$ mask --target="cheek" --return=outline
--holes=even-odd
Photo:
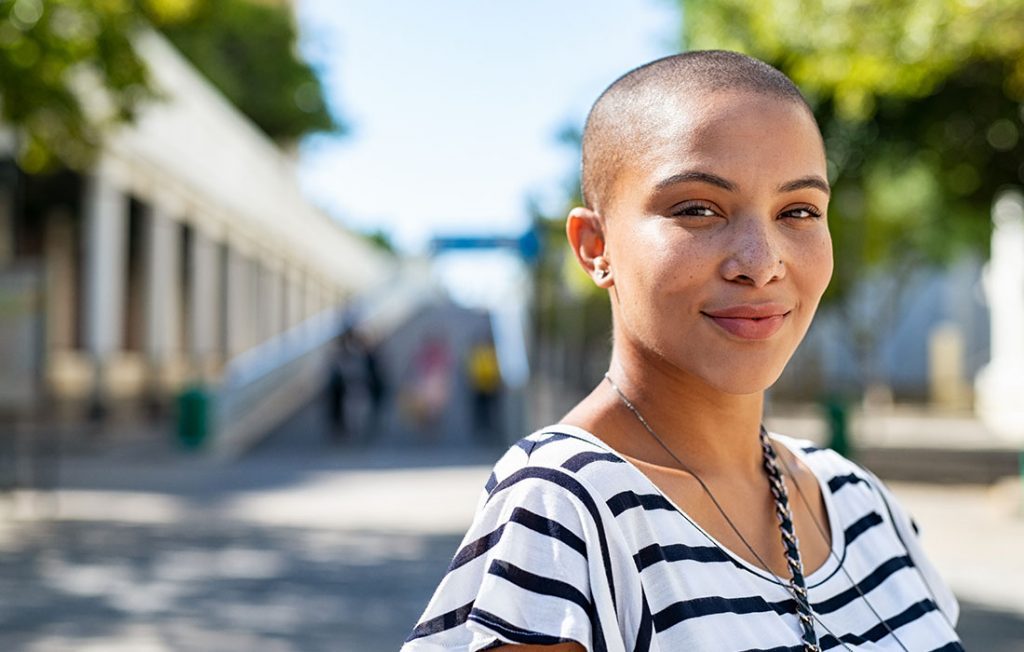
[[[818,276],[820,284],[820,290],[823,294],[831,279],[834,267],[833,251],[831,237],[827,230],[826,230],[821,239],[818,260]]]
[[[616,286],[619,293],[618,310],[630,329],[645,333],[645,338],[659,340],[663,337],[665,329],[676,331],[688,323],[683,317],[694,312],[702,289],[708,287],[707,268],[714,269],[714,263],[710,261],[705,247],[700,247],[677,231],[661,228],[656,225],[638,227],[627,240],[621,240],[616,267]]]
[[[636,271],[638,280],[644,288],[653,310],[660,312],[667,310],[688,310],[691,300],[696,301],[696,294],[703,288],[708,287],[708,268],[714,269],[714,263],[707,259],[707,254],[683,242],[663,240],[658,243],[652,243],[638,251]]]
[[[833,259],[831,239],[827,230],[824,229],[806,241],[798,249],[800,254],[798,266],[801,290],[806,301],[812,301],[815,305],[829,284],[833,270]]]

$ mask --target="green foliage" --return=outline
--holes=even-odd
[[[545,216],[534,210],[534,225],[542,243],[539,257],[533,268],[534,295],[532,316],[537,372],[549,379],[561,383],[562,388],[571,392],[586,393],[598,379],[608,359],[611,324],[610,304],[607,291],[598,288],[579,266],[566,240],[564,215]]]
[[[161,13],[151,7],[147,9],[148,16],[214,85],[271,137],[283,143],[292,142],[311,132],[341,131],[341,126],[333,117],[327,105],[320,82],[311,66],[298,55],[296,30],[288,5],[246,0],[203,0],[188,10],[168,15],[166,5]]]
[[[684,42],[688,49],[728,48],[743,51],[778,65],[803,89],[834,101],[836,114],[855,121],[871,118],[879,98],[923,98],[933,93],[943,82],[974,61],[1006,61],[1012,65],[1006,78],[1007,93],[1024,100],[1024,59],[1020,58],[1024,34],[1024,6],[1017,0],[770,0],[754,3],[743,0],[684,0]]]
[[[388,233],[381,229],[377,229],[369,233],[362,234],[365,240],[370,244],[379,250],[393,254],[397,251],[392,240]]]
[[[567,242],[565,215],[573,207],[582,205],[578,167],[566,181],[566,205],[561,213],[546,216],[536,205],[531,207],[534,227],[541,242],[540,255],[533,268],[534,294],[533,326],[535,337],[535,362],[540,374],[561,384],[563,389],[581,394],[590,390],[607,364],[611,329],[611,313],[608,292],[598,287],[580,266]],[[558,135],[558,141],[579,154],[583,135],[576,126],[566,126]]]
[[[144,101],[158,99],[145,66],[133,47],[133,35],[148,22],[158,26],[227,97],[272,137],[287,144],[310,132],[340,130],[326,105],[321,86],[312,68],[297,55],[296,31],[287,7],[253,0],[0,0],[0,122],[14,130],[18,163],[28,173],[40,172],[62,164],[78,169],[88,164],[107,127],[133,119]],[[102,106],[94,106],[97,95],[88,91],[97,88],[106,91]]]
[[[814,109],[828,149],[833,196],[829,217],[836,249],[836,274],[828,296],[840,299],[865,272],[945,261],[965,250],[984,251],[988,243],[990,202],[1001,187],[1024,183],[1024,3],[1015,0],[765,0],[761,2],[684,0],[684,41],[691,49],[722,48],[747,52],[782,69],[805,91]]]
[[[0,122],[18,129],[17,158],[27,172],[37,172],[53,166],[59,159],[75,167],[87,162],[105,124],[132,118],[141,100],[152,96],[145,67],[134,51],[130,38],[138,23],[130,0],[0,0]],[[102,118],[89,114],[82,105],[81,84],[97,84],[107,89],[109,107]]]

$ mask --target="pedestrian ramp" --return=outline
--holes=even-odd
[[[219,457],[235,457],[251,447],[277,425],[315,397],[323,388],[327,378],[333,344],[335,339],[344,327],[344,314],[337,310],[327,310],[239,355],[227,365],[222,383],[211,393],[212,411],[210,419],[213,436],[208,447],[212,454]]]

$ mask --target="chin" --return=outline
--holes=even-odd
[[[699,374],[707,385],[722,393],[736,395],[746,395],[762,393],[776,383],[785,367],[785,363],[763,364],[749,362],[745,364],[722,364],[703,370]]]
[[[712,379],[707,383],[716,390],[724,394],[739,395],[746,395],[759,394],[764,392],[776,382],[780,374],[769,377],[751,377],[724,379]]]

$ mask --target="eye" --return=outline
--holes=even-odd
[[[710,203],[698,201],[691,201],[672,208],[671,215],[679,217],[714,217],[719,214]]]
[[[804,205],[787,209],[781,213],[780,217],[788,218],[792,218],[800,220],[811,219],[816,219],[822,217],[822,212],[814,206],[808,205]]]

